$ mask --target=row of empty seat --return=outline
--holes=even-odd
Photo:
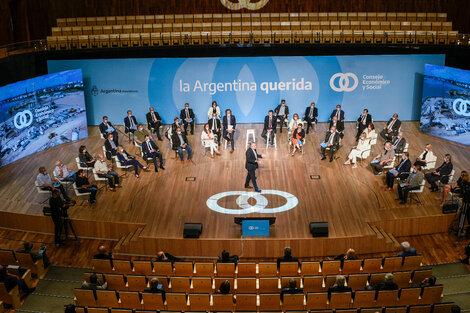
[[[313,261],[302,261],[300,267],[297,262],[282,262],[278,271],[276,262],[247,262],[231,263],[193,262],[189,261],[181,262],[153,262],[149,260],[122,260],[92,259],[93,271],[103,273],[137,274],[169,276],[196,276],[251,277],[296,276],[327,275],[336,274],[388,272],[419,269],[421,265],[422,255],[405,257],[370,258],[354,260],[345,260],[344,262],[337,260]]]
[[[82,306],[98,306],[102,307],[159,310],[182,311],[221,311],[225,312],[240,311],[280,311],[325,309],[381,307],[390,306],[401,306],[421,304],[433,304],[441,302],[443,286],[437,286],[418,288],[406,288],[398,290],[364,291],[337,293],[320,292],[303,294],[284,294],[282,302],[279,293],[243,294],[217,294],[201,293],[197,294],[175,293],[166,293],[164,301],[162,293],[143,293],[131,291],[95,290],[74,289],[76,304]]]
[[[407,21],[412,22],[416,21],[423,22],[427,21],[430,22],[438,21],[443,22],[447,21],[447,13],[403,12],[306,12],[302,13],[243,13],[221,14],[178,14],[156,15],[118,16],[94,17],[83,17],[61,18],[57,19],[57,27],[74,26],[117,25],[132,24],[177,23],[193,23],[216,22],[263,22],[278,21],[282,22],[293,21],[337,21],[341,20],[358,21]]]
[[[106,281],[109,289],[117,290],[142,291],[149,287],[151,278],[157,277],[164,291],[171,292],[202,293],[212,293],[218,290],[220,284],[226,280],[230,282],[231,293],[256,293],[277,292],[286,287],[291,279],[296,280],[296,286],[303,288],[304,293],[326,291],[336,282],[336,275],[320,276],[306,276],[302,277],[296,276],[268,277],[241,277],[237,278],[229,277],[206,277],[172,276],[172,277],[152,275],[118,274],[97,273],[98,278],[102,282]],[[418,270],[414,271],[407,271],[393,272],[394,278],[394,282],[401,288],[405,288],[415,286],[419,286],[422,281],[432,275],[432,270]],[[374,273],[372,274],[353,274],[345,275],[346,280],[346,284],[354,290],[364,290],[368,286],[375,286],[384,281],[385,273]],[[89,282],[90,273],[85,273],[84,279]]]

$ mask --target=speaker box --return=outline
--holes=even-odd
[[[326,222],[311,222],[310,225],[310,231],[313,237],[328,237],[328,223]]]
[[[200,223],[184,223],[183,238],[199,238],[199,237],[202,232],[202,224]]]

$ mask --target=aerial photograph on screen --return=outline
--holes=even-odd
[[[463,144],[470,145],[470,71],[462,70],[448,67],[432,65],[427,64],[425,68],[425,75],[423,85],[423,91],[420,126],[420,131],[427,134],[458,142]]]
[[[38,77],[8,85],[0,88],[0,166],[4,166],[26,156],[48,148],[88,136],[82,72],[78,70],[71,70]]]

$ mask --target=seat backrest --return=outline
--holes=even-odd
[[[118,299],[115,291],[113,290],[97,290],[95,291],[96,295],[96,300],[97,306],[106,307],[119,307]]]
[[[237,265],[237,277],[255,277],[256,275],[256,263],[254,262],[239,262]]]
[[[92,267],[94,271],[94,272],[107,273],[112,273],[114,272],[113,268],[109,259],[92,259]]]
[[[190,290],[190,278],[188,277],[171,277],[170,279],[171,291],[174,292],[184,292],[188,293]]]
[[[235,263],[217,263],[216,266],[217,276],[223,276],[228,277],[226,276],[231,276],[233,277],[235,273]]]
[[[120,291],[119,293],[120,303],[121,301],[120,305],[122,308],[137,309],[142,309],[142,305],[140,300],[140,296],[138,292],[128,291]]]
[[[304,301],[304,295],[303,293],[301,294],[284,294],[283,297],[283,310],[285,311],[290,310],[288,311],[295,310],[302,310],[305,308]]]
[[[257,282],[255,277],[243,278],[244,277],[240,278],[237,278],[237,294],[240,293],[256,293],[257,291]]]
[[[344,260],[342,268],[342,274],[359,273],[361,272],[362,260]]]
[[[419,255],[415,256],[408,256],[404,258],[404,260],[402,268],[404,270],[415,270],[420,269],[423,257],[422,255]],[[425,181],[424,179],[422,183],[426,182]]]
[[[175,262],[174,265],[174,275],[179,276],[192,276],[193,274],[193,263],[191,262]]]
[[[260,277],[268,277],[277,276],[277,264],[274,262],[259,262],[258,266],[259,274]]]
[[[165,306],[164,307],[164,302],[161,293],[144,293],[146,292],[142,293],[143,307],[146,310],[164,310]]]
[[[412,276],[412,285],[415,286],[419,285],[424,279],[432,275],[432,269],[422,269],[420,270],[414,270]],[[406,263],[406,258],[405,261]]]
[[[422,293],[421,297],[418,302],[420,304],[430,304],[439,303],[442,301],[443,285],[435,285],[437,286],[433,286],[423,287]]]
[[[298,275],[299,267],[297,262],[281,262],[280,265],[279,275],[282,276],[296,276]]]
[[[20,295],[18,286],[16,286],[8,292],[3,282],[0,282],[0,302],[4,302],[7,304],[11,305],[15,309],[19,307],[20,307],[21,303]]]
[[[433,305],[433,313],[451,313],[451,308],[456,304],[452,302],[446,302],[444,303],[437,303]]]
[[[111,290],[127,290],[127,288],[123,274],[106,274],[105,276],[108,287]]]
[[[323,285],[323,276],[317,275],[315,276],[304,276],[303,281],[303,288],[305,292],[319,292],[324,290]]]
[[[155,275],[159,275],[170,276],[173,274],[173,266],[171,262],[155,262],[153,263],[154,267]],[[191,266],[191,273],[192,271],[192,264],[193,263],[189,262]],[[184,274],[179,274],[182,275]]]
[[[279,279],[276,277],[260,277],[259,280],[259,290],[265,293],[275,292],[279,292],[280,287],[279,286]]]
[[[0,249],[0,264],[5,265],[17,265],[17,262],[14,251],[12,250],[8,250]]]
[[[186,293],[167,293],[166,296],[167,305],[167,309],[171,311],[186,311],[187,307]]]
[[[117,259],[113,260],[113,265],[116,273],[129,274],[133,273],[132,268],[132,262],[129,260],[115,260]]]
[[[301,263],[301,275],[304,276],[311,276],[320,275],[319,268],[320,270],[320,262],[316,261],[305,261]]]
[[[215,311],[222,311],[229,312],[233,311],[233,295],[231,294],[214,294],[212,297],[212,310]]]
[[[256,312],[257,308],[257,295],[254,293],[250,293],[246,294],[242,293],[238,293],[237,295],[236,302],[236,311],[251,311]]]
[[[164,276],[147,276],[149,283],[150,285],[150,282],[154,277],[158,279],[158,283],[162,285],[162,289],[166,291],[166,292],[170,292],[170,286],[168,277]]]
[[[403,306],[399,307],[386,307],[384,313],[406,313],[407,311],[407,307]],[[447,312],[445,313],[449,313],[451,312]]]
[[[289,287],[288,285],[290,280],[292,279],[296,282],[296,286],[298,289],[301,285],[301,277],[297,276],[290,277],[288,276],[284,276],[286,277],[281,277],[281,289],[284,288]]]
[[[402,268],[403,257],[385,257],[384,260],[383,267],[382,271],[387,272],[391,272],[401,270]]]
[[[134,270],[134,274],[150,275],[154,274],[153,270],[152,269],[152,262],[149,260],[134,260],[133,262]],[[172,263],[170,262],[169,262],[170,264]]]
[[[127,275],[127,279],[128,289],[130,291],[143,291],[146,287],[147,289],[147,281],[146,276],[142,275]]]
[[[372,273],[370,276],[369,282],[370,286],[375,287],[377,284],[382,283],[384,282],[386,273]]]
[[[346,292],[342,293],[331,293],[330,297],[330,301],[329,308],[335,309],[338,308],[349,308],[351,305],[351,301],[352,293],[350,292]]]
[[[281,311],[280,294],[278,293],[274,294],[268,293],[261,293],[259,296],[259,310],[262,311]]]
[[[95,306],[96,302],[95,295],[93,290],[86,290],[78,288],[74,289],[74,294],[76,299],[76,303],[77,305],[86,306]]]
[[[352,288],[354,290],[361,290],[365,289],[366,285],[368,281],[369,275],[367,274],[351,274],[349,275],[348,276],[348,286]]]
[[[230,284],[230,292],[233,293],[234,291],[235,284],[234,283],[234,278],[232,277],[218,277],[214,278],[214,285],[216,290],[220,289],[220,285],[225,281],[227,280]]]
[[[324,281],[325,289],[329,289],[328,288],[333,286],[336,281],[336,276],[338,275],[326,275],[328,276],[324,277]]]
[[[429,304],[427,305],[415,305],[409,306],[408,313],[430,313],[431,311],[431,305]]]
[[[412,271],[400,271],[396,272],[393,272],[394,277],[394,281],[399,287],[400,288],[405,288],[410,286],[411,278]]]
[[[206,293],[205,294],[193,293],[194,294],[189,294],[189,299],[190,305],[189,309],[192,311],[201,311],[206,312],[210,311],[210,294]]]
[[[379,290],[377,294],[376,305],[379,306],[383,307],[388,306],[395,306],[398,300],[398,290]]]
[[[417,304],[421,293],[421,288],[402,288],[400,291],[399,301],[398,299],[397,305],[412,305]]]
[[[211,293],[212,291],[212,278],[210,277],[193,277],[192,280],[192,292],[197,293]]]
[[[359,290],[355,292],[354,303],[353,301],[352,307],[357,308],[371,307],[375,306],[375,301],[376,291],[374,290]]]
[[[321,267],[322,275],[324,276],[332,274],[336,274],[335,275],[339,273],[341,264],[341,261],[337,260],[333,260],[329,261],[323,261],[322,264],[322,269]]]
[[[306,309],[309,310],[327,309],[328,303],[328,293],[326,292],[320,292],[316,293],[307,293]]]

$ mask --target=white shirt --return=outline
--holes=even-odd
[[[107,173],[109,170],[107,165],[105,161],[98,160],[95,162],[94,169],[98,172],[102,172]]]
[[[54,175],[57,179],[61,180],[69,176],[70,174],[70,173],[66,165],[64,163],[62,166],[62,176],[60,176],[61,168],[58,166],[55,167],[54,171]]]

